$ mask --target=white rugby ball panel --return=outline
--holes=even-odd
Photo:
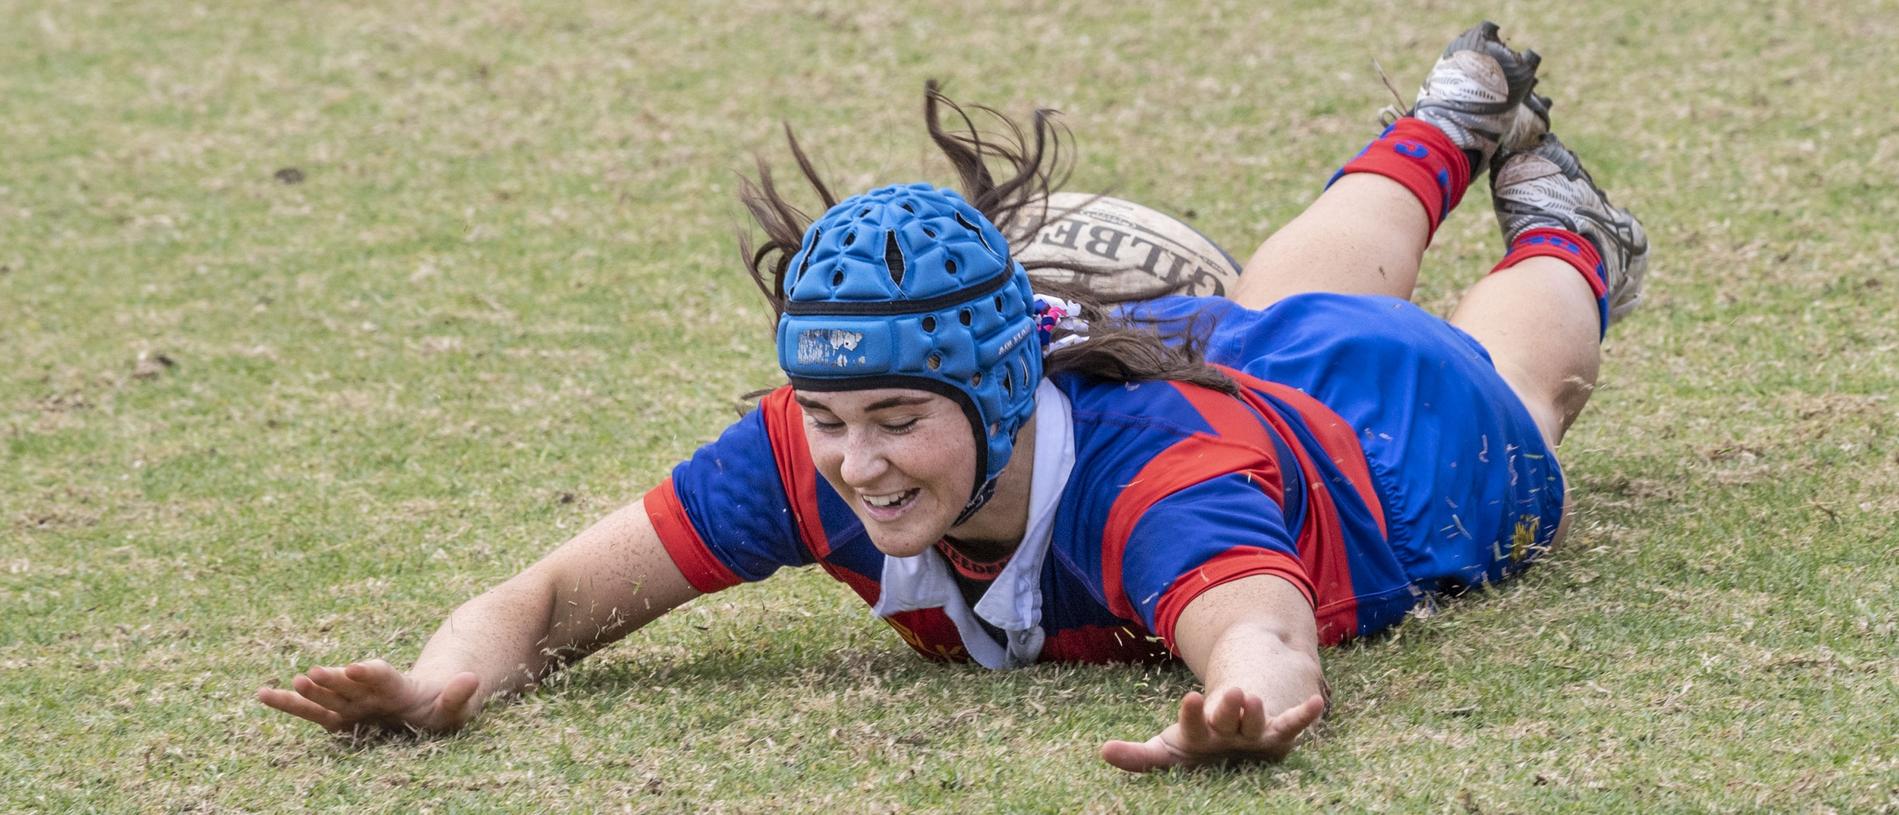
[[[1240,274],[1241,265],[1212,240],[1177,218],[1128,200],[1086,193],[1060,192],[1049,197],[1047,223],[1023,245],[1013,247],[1016,259],[1026,264],[1041,261],[1057,261],[1085,266],[1089,274],[1054,268],[1030,269],[1031,278],[1078,286],[1101,295],[1129,294],[1179,285],[1178,293],[1208,296],[1226,295]]]

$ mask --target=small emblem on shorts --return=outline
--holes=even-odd
[[[1541,516],[1526,514],[1521,516],[1516,524],[1510,551],[1510,558],[1513,563],[1519,563],[1538,554],[1538,534],[1541,522]]]

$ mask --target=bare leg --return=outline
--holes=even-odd
[[[1429,240],[1429,217],[1416,196],[1401,184],[1379,175],[1359,173],[1341,177],[1298,217],[1267,239],[1250,258],[1232,298],[1246,308],[1260,309],[1293,294],[1318,291],[1384,295],[1408,299],[1414,290],[1422,256]]]
[[[1574,266],[1551,257],[1534,257],[1484,278],[1466,292],[1449,321],[1474,337],[1490,352],[1497,369],[1528,409],[1553,448],[1585,406],[1593,390],[1600,364],[1598,319],[1594,294]]]
[[[1499,372],[1528,407],[1550,445],[1555,446],[1589,400],[1598,374],[1604,315],[1611,325],[1640,302],[1648,248],[1644,229],[1630,212],[1613,206],[1573,154],[1552,133],[1530,151],[1507,153],[1493,177],[1492,196],[1511,254],[1505,257],[1509,267],[1490,275],[1468,290],[1450,320],[1488,348]],[[1601,302],[1591,284],[1601,286]]]
[[[1525,405],[1553,449],[1589,400],[1599,371],[1600,351],[1594,293],[1572,265],[1550,257],[1535,257],[1487,276],[1466,291],[1450,321],[1477,339],[1489,351],[1499,373]],[[1567,502],[1551,545],[1564,539],[1571,524],[1571,502]]]
[[[1547,102],[1531,94],[1539,58],[1533,52],[1517,53],[1501,43],[1496,25],[1485,22],[1453,38],[1425,79],[1411,114],[1398,119],[1341,170],[1343,174],[1307,210],[1266,241],[1250,259],[1232,296],[1240,305],[1258,310],[1291,295],[1314,292],[1412,297],[1421,258],[1434,229],[1460,200],[1472,167],[1483,168],[1501,144],[1528,144],[1548,127]]]

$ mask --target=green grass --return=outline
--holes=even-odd
[[[552,809],[716,812],[817,811],[1872,811],[1899,809],[1899,533],[1899,285],[1890,244],[1899,213],[1899,18],[1886,3],[1599,3],[1573,7],[1219,2],[1167,10],[1078,3],[860,9],[853,4],[50,3],[0,3],[0,481],[0,810]],[[775,381],[765,309],[736,263],[734,177],[789,119],[842,188],[947,174],[928,159],[917,121],[923,79],[1019,114],[1038,102],[1064,109],[1082,150],[1075,188],[1107,190],[1179,213],[1240,254],[1299,211],[1388,100],[1371,60],[1408,90],[1449,35],[1485,15],[1541,53],[1559,131],[1648,226],[1656,249],[1649,306],[1610,337],[1603,386],[1562,453],[1582,515],[1569,543],[1521,581],[1326,657],[1339,709],[1285,766],[1126,778],[1094,758],[1102,739],[1149,736],[1193,678],[1182,669],[1043,667],[1003,675],[920,663],[844,589],[809,571],[705,598],[451,739],[354,746],[260,708],[250,692],[308,665],[378,655],[405,662],[447,610],[646,488],[732,418],[734,395]],[[1418,300],[1441,311],[1497,252],[1485,196],[1477,191],[1438,237]]]

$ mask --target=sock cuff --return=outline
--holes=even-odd
[[[1348,174],[1365,172],[1380,175],[1398,182],[1413,194],[1426,209],[1432,235],[1461,200],[1469,185],[1472,171],[1468,157],[1438,128],[1414,117],[1403,117],[1386,129],[1334,175],[1327,186]]]
[[[1566,262],[1578,271],[1589,286],[1596,300],[1602,332],[1606,334],[1608,319],[1608,298],[1605,267],[1598,249],[1591,241],[1574,231],[1551,227],[1526,229],[1513,240],[1505,257],[1491,269],[1491,273],[1503,271],[1533,257],[1550,257]]]
[[[1553,257],[1568,263],[1578,270],[1590,286],[1593,294],[1599,298],[1606,294],[1605,270],[1599,252],[1591,241],[1576,232],[1555,227],[1542,227],[1526,230],[1513,241],[1507,254],[1491,271],[1502,271],[1532,257]]]

